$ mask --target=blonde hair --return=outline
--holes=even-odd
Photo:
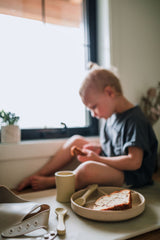
[[[122,88],[118,77],[111,71],[101,67],[98,65],[94,63],[90,62],[88,66],[90,70],[89,71],[83,82],[79,91],[80,96],[84,96],[86,94],[87,90],[93,88],[97,90],[98,91],[102,91],[104,90],[106,86],[110,86],[114,88],[116,92],[120,94],[121,96],[123,93]]]

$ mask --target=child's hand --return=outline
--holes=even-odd
[[[85,144],[83,147],[83,150],[87,149],[92,151],[99,155],[100,154],[102,149],[101,148],[100,144],[88,143],[89,144]]]
[[[86,149],[82,151],[86,154],[85,156],[79,155],[77,157],[80,162],[93,161],[98,161],[99,155],[93,151]]]

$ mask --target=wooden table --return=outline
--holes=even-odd
[[[160,239],[160,229],[157,230],[153,231],[152,231],[138,236],[133,238],[130,238],[130,240],[156,240]]]

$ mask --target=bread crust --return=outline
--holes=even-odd
[[[80,156],[85,156],[87,155],[83,152],[82,151],[79,147],[75,146],[74,145],[71,149],[71,155],[73,156],[82,155]]]
[[[132,206],[131,190],[127,189],[123,189],[125,190],[115,191],[113,193],[104,195],[97,199],[93,207],[94,210],[99,210],[103,211],[108,210],[121,210],[130,209]]]

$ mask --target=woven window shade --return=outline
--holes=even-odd
[[[60,25],[64,25],[77,27],[80,25],[82,17],[82,0],[0,0],[0,14],[5,14],[19,17],[33,19],[46,22],[46,23],[50,23]]]

